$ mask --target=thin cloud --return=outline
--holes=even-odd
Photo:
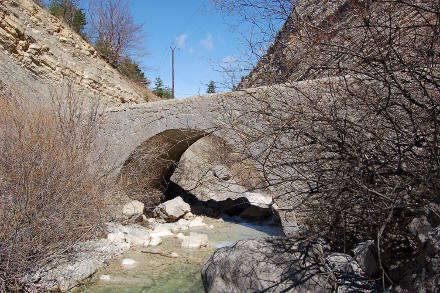
[[[207,37],[204,39],[200,41],[200,45],[204,46],[206,49],[211,50],[214,48],[214,44],[212,35],[211,34],[207,34]]]
[[[177,44],[177,48],[181,49],[182,48],[185,46],[185,43],[188,36],[187,34],[183,34],[179,36],[176,39]]]
[[[230,56],[227,56],[222,59],[223,63],[231,64],[236,62],[237,60],[238,59],[233,56],[229,55]]]

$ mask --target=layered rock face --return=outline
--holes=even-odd
[[[156,98],[151,92],[136,85],[120,75],[118,71],[104,61],[98,54],[93,47],[61,21],[37,5],[31,0],[2,0],[0,6],[0,81],[11,87],[19,90],[28,101],[33,100],[47,99],[55,94],[62,95],[68,85],[71,85],[74,91],[84,98],[100,99],[104,105],[119,105],[123,103],[144,103],[146,98],[151,100]]]
[[[310,1],[298,0],[295,4],[295,9],[291,14],[277,36],[273,43],[268,49],[266,53],[247,77],[245,77],[238,88],[248,88],[266,85],[280,84],[285,82],[306,80],[327,77],[319,68],[323,66],[329,66],[333,61],[328,55],[321,51],[315,46],[325,37],[334,37],[330,31],[336,31],[341,27],[347,26],[350,19],[355,16],[350,13],[352,8],[358,3],[363,1],[349,0],[325,1],[314,0]]]

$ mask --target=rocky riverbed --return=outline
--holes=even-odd
[[[135,246],[121,256],[110,261],[108,265],[97,271],[88,283],[78,288],[78,292],[204,292],[200,273],[200,269],[214,251],[217,248],[232,244],[239,240],[272,235],[282,235],[281,229],[269,222],[260,223],[245,221],[237,217],[225,217],[217,219],[205,217],[196,218],[201,225],[190,227],[185,231],[179,233],[188,236],[195,233],[208,236],[208,243],[206,247],[196,248],[188,248],[182,247],[184,240],[177,237],[178,233],[170,236],[161,237],[162,243],[156,246]],[[156,226],[156,231],[165,231],[167,224],[152,224]]]

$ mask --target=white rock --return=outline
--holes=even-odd
[[[206,234],[202,234],[191,232],[189,236],[185,236],[181,245],[182,248],[198,248],[205,247],[209,244],[208,240],[208,236]]]
[[[150,234],[151,238],[156,237],[173,237],[174,235],[168,228],[160,225],[156,225],[154,229]]]
[[[142,245],[150,238],[149,231],[145,228],[139,225],[132,225],[130,226],[126,226],[126,229],[125,240],[130,243],[134,245]]]
[[[152,237],[149,243],[150,246],[157,246],[161,244],[162,243],[162,239],[159,237]]]
[[[135,260],[127,258],[123,259],[122,259],[121,263],[121,267],[125,269],[132,269],[132,268],[136,267],[137,264]]]
[[[172,252],[170,255],[170,257],[174,258],[178,258],[179,256],[180,255],[175,252]]]
[[[204,224],[203,222],[203,218],[199,216],[196,217],[196,218],[189,222],[188,226],[189,228],[200,227],[206,226],[205,222]]]
[[[190,212],[188,212],[184,215],[184,219],[186,220],[190,220],[196,216],[192,213]]]
[[[144,204],[138,201],[135,200],[128,203],[123,206],[123,214],[126,218],[130,218],[135,216],[139,216],[143,215],[144,208]]]
[[[182,233],[178,233],[176,236],[178,239],[183,240],[186,236]]]
[[[109,275],[100,275],[99,279],[102,281],[108,282],[111,281],[111,276]]]
[[[209,225],[209,229],[214,229],[214,225]]]
[[[174,221],[175,221],[185,215],[185,213],[190,212],[191,209],[189,204],[183,201],[182,197],[177,197],[173,199],[165,202],[157,206],[154,210],[154,214],[155,216],[163,219],[169,222]]]
[[[110,233],[107,235],[107,239],[111,242],[116,243],[124,242],[125,241],[125,237],[124,233],[120,232],[115,232],[117,233]]]

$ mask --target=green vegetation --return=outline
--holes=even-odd
[[[125,57],[120,63],[118,67],[119,71],[125,76],[136,83],[142,85],[146,87],[149,85],[150,81],[146,78],[144,73],[140,68],[138,64],[135,61],[128,57]]]
[[[216,93],[216,86],[214,81],[210,81],[209,85],[208,83],[207,93]]]
[[[173,97],[171,89],[167,86],[164,86],[162,79],[159,77],[158,76],[155,80],[154,88],[153,89],[153,93],[158,96],[164,98],[168,99],[172,99]]]
[[[76,32],[85,37],[84,29],[87,23],[85,14],[83,9],[79,8],[77,1],[69,0],[52,0],[50,3],[48,8],[51,14],[63,20]]]

